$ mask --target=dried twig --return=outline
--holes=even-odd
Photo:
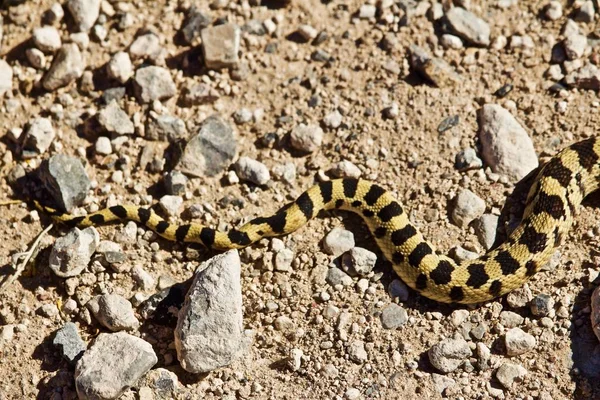
[[[9,200],[5,201],[0,201],[0,206],[7,206],[16,204],[20,204],[22,202],[19,200]]]
[[[30,260],[36,253],[42,238],[46,234],[53,228],[53,224],[50,224],[39,234],[29,249],[25,252],[17,253],[12,256],[12,262],[11,266],[15,271],[13,274],[9,275],[5,278],[4,282],[0,283],[0,293],[2,292],[16,280],[22,274]]]

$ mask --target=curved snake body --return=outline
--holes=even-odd
[[[137,206],[115,206],[83,216],[73,216],[36,204],[57,221],[73,226],[88,226],[118,221],[133,220],[144,225],[166,239],[189,243],[200,243],[208,248],[223,250],[245,247],[263,238],[284,235],[297,230],[322,210],[339,209],[353,211],[363,217],[385,256],[392,264],[395,271],[406,284],[428,298],[442,302],[459,303],[478,303],[503,295],[521,286],[546,263],[571,226],[575,213],[583,198],[598,188],[600,177],[600,139],[591,138],[564,149],[549,161],[540,171],[530,190],[522,221],[504,243],[477,259],[457,264],[449,257],[439,254],[410,221],[404,207],[379,185],[362,179],[339,179],[320,183],[312,187],[271,216],[256,218],[238,228],[223,233],[195,223],[178,226],[167,222],[151,209]]]

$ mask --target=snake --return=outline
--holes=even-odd
[[[426,240],[415,224],[411,222],[403,204],[396,200],[390,192],[374,182],[357,178],[340,178],[320,182],[305,191],[294,201],[284,206],[270,216],[257,217],[237,228],[224,232],[196,223],[178,225],[168,222],[149,207],[130,205],[116,205],[82,216],[76,216],[36,203],[36,207],[50,216],[56,221],[71,226],[84,227],[114,222],[133,221],[140,223],[167,240],[188,243],[198,243],[210,249],[221,251],[246,247],[264,238],[282,236],[296,231],[323,210],[345,210],[359,214],[364,220],[383,254],[403,282],[422,295],[437,302],[468,304],[485,302],[506,294],[522,286],[545,265],[569,231],[581,201],[600,186],[600,138],[592,137],[564,148],[541,167],[529,190],[521,222],[508,236],[505,241],[478,258],[457,263],[451,258],[437,251],[432,243]]]

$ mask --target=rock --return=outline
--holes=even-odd
[[[454,7],[446,12],[446,18],[450,28],[455,34],[468,42],[478,46],[489,46],[490,42],[490,28],[487,22],[481,19],[471,12],[460,7]]]
[[[44,17],[46,21],[50,24],[54,24],[59,22],[63,19],[64,15],[64,11],[62,5],[59,3],[55,3],[44,13]]]
[[[580,22],[589,23],[594,21],[595,14],[594,1],[585,1],[578,9],[575,14],[575,20]]]
[[[334,110],[334,111],[326,115],[323,120],[324,125],[328,127],[329,128],[335,129],[341,126],[342,122],[342,115],[338,110]]]
[[[317,36],[319,32],[313,27],[309,25],[304,24],[299,26],[296,32],[299,36],[307,42],[314,40]]]
[[[507,389],[510,390],[514,387],[515,383],[522,382],[523,378],[527,375],[527,370],[519,364],[508,363],[508,362],[502,364],[496,371],[496,377],[501,384]]]
[[[43,162],[40,168],[40,177],[45,187],[50,193],[60,210],[68,211],[72,210],[72,208],[81,204],[87,195],[87,193],[91,186],[90,180],[80,160],[77,158],[61,154],[59,154],[49,158]]]
[[[472,353],[468,343],[462,338],[460,339],[445,339],[431,347],[428,353],[429,359],[431,363],[435,368],[444,373],[448,373],[457,369]]]
[[[238,53],[240,49],[240,36],[241,32],[239,26],[232,24],[225,24],[206,28],[201,31],[202,45],[204,61],[207,68],[212,69],[231,68],[237,66],[238,62]]]
[[[398,279],[394,279],[390,284],[388,288],[388,294],[393,298],[398,298],[399,302],[404,302],[408,300],[409,296],[409,291],[408,287],[405,283]]]
[[[591,321],[591,325],[596,336],[600,341],[600,287],[597,287],[594,291],[591,297],[591,315],[590,313]]]
[[[360,177],[362,173],[358,166],[351,162],[346,160],[343,160],[334,165],[334,166],[331,170],[332,175],[338,178],[348,177],[349,178],[356,178],[356,179]]]
[[[435,389],[438,393],[443,394],[446,389],[451,388],[456,385],[456,381],[453,379],[440,374],[432,373],[431,375],[433,383]]]
[[[88,227],[82,230],[75,227],[69,231],[66,235],[57,239],[52,248],[49,258],[49,266],[56,275],[63,278],[71,277],[79,275],[89,265],[92,256],[98,246],[100,239],[99,234],[94,227]]]
[[[212,24],[212,18],[202,12],[193,5],[188,12],[186,20],[181,29],[181,34],[184,40],[188,44],[195,44],[199,38],[202,30],[208,27]]]
[[[48,304],[44,304],[36,310],[37,313],[42,316],[48,318],[54,318],[58,316],[59,312],[58,308],[55,304],[51,303],[46,303]]]
[[[81,356],[86,350],[87,347],[79,335],[77,327],[73,322],[66,322],[63,327],[56,331],[55,337],[52,342],[55,347],[59,349],[64,358],[71,364],[73,364],[78,361]]]
[[[382,326],[386,329],[395,329],[402,326],[406,324],[408,320],[408,314],[404,308],[396,304],[392,303],[385,307],[382,311],[381,316],[381,320]]]
[[[480,370],[482,371],[487,370],[490,366],[491,351],[485,344],[481,342],[477,342],[476,346],[477,356],[477,362]]]
[[[116,136],[133,134],[135,130],[133,123],[126,112],[121,109],[117,102],[113,100],[97,114],[97,120],[99,124],[103,129],[103,130]]]
[[[465,228],[474,220],[482,216],[486,209],[485,201],[469,190],[467,189],[462,189],[458,194],[455,200],[455,204],[451,216],[454,223],[461,228]]]
[[[145,135],[146,140],[155,140],[166,141],[170,143],[173,143],[179,140],[187,138],[188,135],[187,128],[184,121],[179,118],[168,115],[158,115],[152,111],[151,111],[147,120]]]
[[[554,299],[550,296],[545,294],[539,294],[534,297],[530,303],[530,307],[532,314],[538,317],[545,317],[554,314],[554,307],[555,303]]]
[[[313,152],[319,149],[322,143],[324,134],[323,130],[317,125],[298,124],[290,133],[290,141],[293,148],[303,152]]]
[[[67,43],[62,46],[55,55],[49,71],[45,75],[42,81],[42,86],[49,91],[53,91],[61,87],[66,86],[83,75],[83,72],[85,67],[81,53],[78,46],[73,43]]]
[[[505,344],[508,356],[515,356],[523,354],[528,352],[534,349],[536,345],[536,339],[531,335],[525,332],[519,328],[515,327],[507,331],[505,335]]]
[[[456,154],[455,159],[455,168],[462,172],[465,171],[475,169],[479,169],[483,167],[483,162],[477,155],[476,150],[472,148],[468,148],[463,150]]]
[[[159,38],[155,33],[149,32],[136,37],[132,43],[129,48],[129,54],[133,60],[148,58],[153,59],[159,56],[162,50]]]
[[[44,26],[39,28],[35,28],[33,32],[33,42],[36,47],[43,52],[48,53],[53,53],[61,48],[62,43],[59,32],[55,27],[49,26]]]
[[[337,268],[333,267],[328,269],[327,274],[325,279],[328,284],[334,287],[338,285],[349,286],[353,284],[352,278],[343,271]]]
[[[530,289],[527,284],[522,287],[514,290],[506,296],[506,300],[510,307],[514,308],[518,308],[526,306],[533,297]]]
[[[177,89],[169,71],[163,67],[153,66],[147,66],[136,71],[134,81],[134,92],[136,97],[139,102],[144,104],[153,102],[155,100],[164,100],[172,97],[177,94]]]
[[[125,95],[126,91],[125,87],[114,87],[116,88],[112,88],[106,89],[102,95],[102,99],[104,104],[106,105],[110,104],[110,102],[114,101],[119,102]]]
[[[489,214],[483,214],[476,220],[474,226],[475,232],[481,245],[487,250],[491,249],[496,239],[496,235],[499,218],[497,215]]]
[[[116,294],[106,294],[92,298],[86,305],[89,310],[102,325],[114,332],[124,330],[133,330],[139,328],[139,322],[135,316],[131,303],[126,299]]]
[[[359,389],[353,388],[348,388],[344,394],[344,398],[347,400],[356,400],[361,398],[360,391]],[[372,6],[373,8],[375,7],[373,6]]]
[[[462,40],[457,36],[449,34],[444,34],[441,38],[441,43],[444,48],[451,49],[460,49],[464,48]]]
[[[183,204],[183,198],[179,196],[170,195],[166,195],[161,197],[159,204],[161,208],[167,215],[171,217],[175,217],[179,215]]]
[[[163,400],[161,399],[167,400],[177,398],[176,393],[179,389],[180,384],[176,374],[164,368],[157,368],[152,370],[151,370],[139,381],[138,385],[141,389],[148,388],[152,391],[153,397],[148,397],[147,400]]]
[[[411,68],[433,83],[436,87],[451,87],[462,81],[461,78],[449,64],[444,60],[440,58],[430,56],[427,51],[420,47],[415,45],[410,45],[410,62]]]
[[[559,19],[563,16],[563,9],[562,5],[560,1],[550,1],[545,8],[544,13],[545,16],[550,20],[555,21]]]
[[[527,133],[515,118],[511,115],[509,111],[496,104],[486,104],[479,112],[479,137],[481,141],[483,160],[491,167],[494,172],[504,174],[516,182],[538,167],[538,161],[532,141]]]
[[[348,345],[347,351],[349,358],[356,363],[361,364],[368,360],[368,355],[366,351],[364,342],[359,340],[355,340]]]
[[[26,130],[26,134],[19,136],[21,153],[23,158],[31,158],[46,152],[49,148],[56,135],[50,119],[41,117],[37,117],[29,122]]]
[[[233,118],[236,124],[241,125],[247,123],[251,121],[253,117],[252,111],[246,108],[242,108],[238,110],[233,114]]]
[[[152,290],[156,286],[156,282],[154,278],[138,264],[131,269],[132,276],[141,290],[146,291]]]
[[[572,71],[568,73],[564,80],[569,87],[588,90],[594,90],[596,91],[600,90],[600,69],[592,63],[588,62],[583,66],[579,69]]]
[[[111,142],[109,138],[105,136],[100,136],[96,141],[94,146],[94,150],[96,154],[104,155],[108,155],[112,153],[112,146]]]
[[[257,185],[263,185],[267,184],[270,180],[270,174],[268,168],[262,163],[256,160],[252,159],[248,157],[240,157],[240,159],[236,162],[235,166],[235,170],[239,178],[253,183]]]
[[[574,34],[569,36],[564,40],[563,44],[566,56],[570,60],[575,60],[581,58],[585,53],[588,46],[588,41],[586,36],[581,34]]]
[[[292,319],[287,316],[284,315],[277,317],[274,322],[273,325],[277,331],[283,332],[284,334],[288,334],[292,332],[295,326],[295,325]]]
[[[342,254],[342,264],[344,271],[348,273],[351,276],[367,276],[373,269],[377,260],[377,255],[369,250],[359,247],[354,247]]]
[[[171,171],[165,175],[165,187],[166,191],[169,195],[180,196],[184,194],[185,192],[188,179],[184,174],[179,171]]]
[[[520,315],[516,313],[509,311],[502,311],[500,314],[500,323],[506,328],[510,329],[516,327],[520,325],[524,322],[524,318]]]
[[[236,358],[242,347],[244,339],[242,313],[242,298],[240,278],[241,266],[237,250],[231,250],[223,254],[218,255],[201,264],[197,271],[182,308],[179,313],[179,317],[175,334],[175,344],[180,364],[186,371],[194,373],[204,373],[229,364]]]
[[[39,69],[44,68],[46,64],[46,58],[43,52],[39,50],[36,48],[30,48],[25,51],[25,54],[29,63],[30,63],[32,67]]]
[[[327,234],[323,241],[323,247],[326,253],[334,256],[338,256],[351,249],[355,246],[355,243],[353,233],[347,230],[340,228],[334,228]]]
[[[237,136],[231,127],[218,116],[212,116],[203,121],[197,134],[188,142],[176,167],[184,173],[195,177],[212,176],[219,174],[226,168],[237,155]]]
[[[114,54],[111,58],[106,67],[108,77],[117,81],[123,84],[129,80],[133,76],[134,68],[128,53],[121,51]]]
[[[459,309],[454,311],[453,311],[451,315],[451,322],[453,326],[457,327],[457,328],[462,326],[467,320],[469,318],[469,314],[468,310],[463,309]]]
[[[13,73],[12,69],[8,63],[4,60],[0,58],[0,98],[5,93],[12,90],[12,83]]]
[[[199,83],[185,89],[182,95],[181,101],[183,106],[190,107],[196,105],[200,105],[212,103],[219,99],[220,96],[217,90],[214,89],[209,85],[205,83]]]
[[[77,364],[74,375],[76,389],[80,400],[87,400],[116,399],[130,387],[136,384],[140,378],[146,374],[158,361],[156,354],[148,342],[124,332],[109,334],[101,332],[90,347],[84,354]]]
[[[101,0],[69,0],[67,3],[67,7],[72,16],[79,31],[86,32],[90,30],[98,18],[100,10]]]

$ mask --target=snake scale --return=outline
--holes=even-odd
[[[545,264],[570,228],[576,211],[584,198],[600,186],[600,139],[595,137],[574,144],[562,150],[542,167],[529,192],[521,223],[501,245],[477,259],[465,261],[459,265],[447,256],[439,254],[410,221],[404,206],[397,201],[382,187],[366,180],[345,178],[322,182],[312,187],[271,216],[256,218],[238,228],[223,232],[195,223],[180,225],[170,224],[149,208],[129,205],[117,205],[83,216],[73,216],[36,203],[37,207],[58,221],[71,226],[87,226],[119,221],[133,220],[144,225],[166,239],[187,243],[198,243],[216,250],[225,250],[245,247],[263,238],[289,234],[304,225],[322,210],[340,209],[352,211],[362,216],[386,258],[392,263],[394,270],[405,283],[424,296],[440,302],[465,304],[483,302],[505,294],[521,286]]]

